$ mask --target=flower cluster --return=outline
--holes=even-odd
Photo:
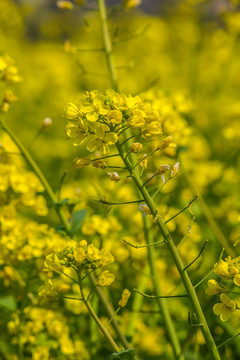
[[[233,312],[235,312],[238,308],[236,302],[229,297],[226,293],[231,291],[232,286],[237,285],[235,286],[240,286],[240,257],[233,259],[229,255],[225,260],[221,260],[215,265],[214,270],[215,274],[219,276],[221,281],[219,282],[211,278],[208,282],[208,288],[205,292],[209,295],[219,295],[221,302],[214,305],[213,310],[216,315],[219,315],[221,320],[224,321],[228,320],[231,316]]]
[[[111,253],[105,250],[104,249],[100,250],[92,244],[88,245],[86,240],[81,240],[78,244],[75,240],[71,240],[67,242],[67,245],[61,251],[52,253],[47,255],[44,263],[45,267],[44,271],[53,271],[57,273],[63,273],[66,267],[70,267],[76,270],[94,270],[98,268],[101,269],[109,265],[114,262],[114,258]],[[104,286],[109,285],[114,281],[115,277],[108,270],[104,270],[100,275],[97,281],[96,285],[100,286]]]
[[[3,56],[0,56],[0,80],[4,82],[10,83],[14,83],[19,82],[21,78],[20,77],[18,73],[18,69],[15,65],[15,63],[13,59],[7,55]]]
[[[91,152],[97,150],[103,155],[107,154],[109,150],[109,146],[116,144],[120,135],[129,127],[144,139],[149,139],[161,134],[162,132],[161,120],[158,111],[153,110],[152,106],[148,103],[143,102],[138,96],[133,97],[117,93],[112,90],[107,90],[105,94],[95,91],[87,92],[82,95],[78,103],[70,103],[66,106],[64,115],[68,121],[66,128],[67,137],[73,139],[73,145],[77,146],[85,142],[87,149]]]

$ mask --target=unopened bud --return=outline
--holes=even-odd
[[[119,300],[118,304],[120,307],[125,307],[131,294],[129,290],[128,289],[124,289],[122,294],[121,297],[120,302]]]
[[[109,175],[111,180],[114,181],[118,182],[120,179],[120,177],[118,173],[116,172],[112,172],[114,173],[108,173],[108,175]]]
[[[92,166],[95,166],[93,167],[98,168],[105,169],[107,164],[106,163],[105,161],[101,160],[96,160],[92,162]]]
[[[180,163],[178,162],[174,164],[171,172],[170,179],[172,179],[179,175],[179,169]]]
[[[91,159],[90,159],[86,157],[87,158],[75,158],[73,161],[73,167],[77,169],[79,169],[90,164],[91,163]]]
[[[170,166],[166,164],[161,164],[163,165],[160,165],[158,170],[155,172],[159,175],[161,175],[168,171],[170,168]]]
[[[45,130],[46,128],[51,127],[53,122],[51,118],[48,117],[46,118],[42,121],[41,128],[41,130]]]
[[[134,143],[131,145],[130,152],[136,153],[140,151],[143,147],[143,146],[142,144],[137,142],[138,143]]]
[[[144,213],[145,217],[147,215],[151,215],[151,212],[149,208],[146,204],[140,204],[139,206],[139,210]]]
[[[161,141],[158,147],[159,150],[163,150],[169,146],[174,144],[172,142],[173,138],[173,135],[172,137],[171,135],[167,137]]]

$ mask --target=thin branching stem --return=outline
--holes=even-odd
[[[191,199],[189,203],[180,211],[173,216],[169,219],[165,221],[165,225],[166,224],[172,220],[183,212],[191,206],[193,202],[197,199],[199,195],[197,195],[192,199]]]
[[[185,271],[189,268],[189,267],[193,265],[201,255],[205,249],[206,246],[208,242],[208,240],[206,240],[199,253],[195,259],[182,270]]]

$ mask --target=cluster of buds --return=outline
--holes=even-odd
[[[45,262],[45,266],[47,270],[51,270],[57,272],[63,272],[65,267],[81,268],[92,269],[101,268],[106,266],[114,262],[114,258],[111,253],[103,249],[101,251],[92,244],[88,245],[85,239],[78,243],[75,241],[69,241],[65,249],[60,252],[47,255]]]
[[[143,101],[137,96],[133,97],[118,93],[112,90],[107,90],[105,94],[95,91],[87,92],[83,94],[77,103],[70,103],[66,106],[64,115],[68,121],[66,128],[66,134],[68,138],[73,140],[73,145],[78,146],[84,142],[87,148],[90,152],[99,151],[101,155],[106,155],[109,151],[109,147],[116,144],[121,133],[128,128],[132,129],[136,136],[140,135],[143,139],[148,140],[162,134],[161,118],[158,111],[154,110],[150,104]],[[133,143],[130,151],[136,153],[142,149],[142,143]]]
[[[214,304],[213,310],[215,314],[219,316],[222,321],[228,320],[231,316],[238,308],[236,301],[231,299],[226,293],[231,292],[231,288],[234,286],[240,286],[240,257],[233,259],[230,256],[224,260],[220,260],[217,264],[215,264],[214,270],[215,274],[219,276],[220,278],[219,282],[214,279],[210,279],[208,282],[208,287],[205,292],[209,295],[216,295],[220,297],[221,303]]]
[[[8,83],[15,83],[20,81],[21,79],[18,73],[18,69],[15,65],[15,63],[13,59],[7,55],[3,56],[0,56],[0,81],[2,81]]]
[[[6,111],[7,113],[11,104],[12,103],[18,100],[18,99],[11,90],[7,90],[3,99],[1,107],[1,111],[6,113]]]

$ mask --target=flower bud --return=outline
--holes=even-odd
[[[134,143],[131,145],[130,152],[136,153],[140,151],[143,147],[143,146],[142,144],[137,142],[138,143]]]
[[[86,157],[84,158],[75,158],[73,161],[73,167],[77,169],[79,169],[90,164],[91,163],[91,159],[90,159]]]
[[[139,210],[144,213],[144,216],[149,215],[151,215],[151,212],[149,208],[146,204],[140,204],[139,206]]]
[[[163,150],[169,146],[174,144],[175,145],[173,142],[172,144],[173,136],[172,137],[171,135],[167,137],[161,141],[158,147],[159,150]]]
[[[158,170],[155,172],[159,175],[161,175],[168,171],[170,168],[170,166],[166,164],[161,164],[163,165],[160,165]]]
[[[105,161],[101,160],[96,160],[92,162],[92,166],[95,166],[93,167],[98,168],[105,169],[107,164],[106,163]]]
[[[67,119],[72,120],[77,120],[78,118],[79,112],[78,108],[75,104],[71,103],[69,103],[66,107],[64,111],[64,115]]]
[[[119,300],[118,304],[120,307],[125,307],[131,294],[129,290],[128,289],[124,289],[122,294],[121,297],[120,302]]]
[[[109,175],[111,180],[114,181],[118,182],[120,179],[120,177],[118,173],[116,172],[112,172],[114,173],[108,173],[108,175]]]
[[[45,130],[47,128],[52,126],[52,122],[53,123],[51,118],[47,117],[42,121],[41,128],[41,130]]]
[[[171,172],[170,179],[172,179],[179,175],[179,169],[180,163],[178,162],[174,164]]]

